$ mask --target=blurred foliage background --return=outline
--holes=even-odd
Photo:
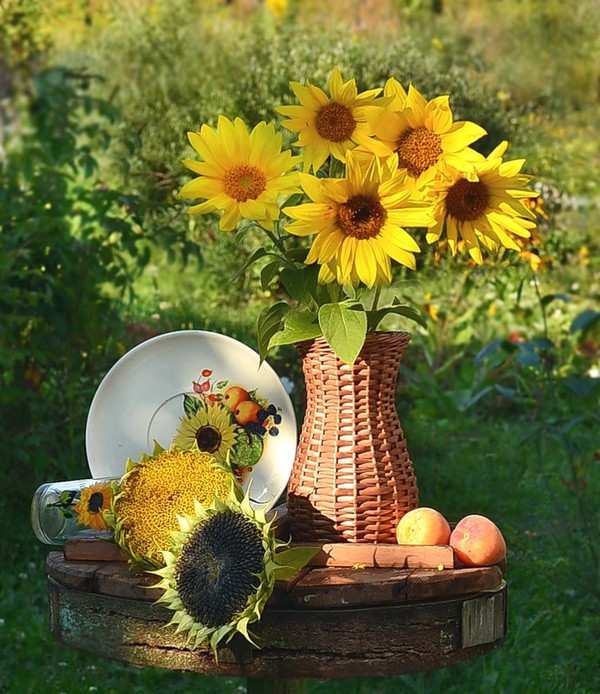
[[[311,691],[406,691],[594,692],[600,689],[594,645],[600,635],[600,514],[598,508],[600,454],[598,397],[600,380],[599,237],[600,8],[595,0],[380,0],[296,1],[210,0],[1,0],[0,5],[0,420],[4,446],[0,508],[5,528],[0,553],[0,692],[148,691],[166,685],[170,691],[243,691],[243,682],[147,670],[100,662],[52,643],[47,629],[43,563],[47,548],[37,545],[29,527],[28,506],[38,484],[55,479],[77,479],[87,476],[84,439],[86,415],[94,391],[110,366],[132,346],[159,332],[188,328],[216,330],[255,347],[254,320],[269,297],[261,288],[256,268],[232,280],[243,256],[259,242],[246,236],[241,244],[216,230],[215,219],[189,219],[176,194],[187,176],[180,159],[191,154],[185,133],[224,114],[255,122],[276,120],[274,106],[291,102],[290,79],[323,85],[335,64],[362,89],[381,86],[389,76],[414,85],[429,98],[448,93],[456,118],[474,120],[489,132],[476,146],[487,154],[502,138],[511,141],[510,158],[524,157],[540,193],[539,234],[517,254],[504,254],[496,264],[474,269],[465,258],[449,259],[426,250],[406,294],[428,317],[427,331],[390,320],[388,328],[409,328],[415,337],[402,369],[397,399],[424,502],[454,519],[475,511],[491,516],[505,532],[508,541],[512,608],[507,643],[491,656],[444,671],[402,678],[311,683]],[[293,399],[301,415],[303,394],[299,362],[293,350],[281,349],[270,362],[296,384]]]

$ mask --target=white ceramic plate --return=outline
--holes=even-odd
[[[201,449],[208,450],[219,459],[230,448],[232,459],[240,464],[239,471],[255,505],[272,506],[286,487],[296,450],[297,435],[295,414],[290,398],[275,371],[266,361],[259,367],[259,355],[247,346],[229,337],[210,332],[189,330],[167,333],[145,341],[128,352],[109,370],[96,391],[89,410],[86,429],[86,449],[92,478],[124,475],[127,458],[139,461],[142,453],[152,453],[154,439],[165,448],[169,448],[180,431],[189,444],[195,437]]]

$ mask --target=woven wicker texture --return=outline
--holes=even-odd
[[[418,505],[418,488],[395,404],[396,385],[401,356],[411,337],[407,332],[370,334],[355,364],[351,366],[338,359],[323,337],[299,344],[298,350],[302,358],[306,390],[306,410],[295,460],[288,486],[287,505],[293,540],[300,541],[396,542],[395,528],[404,514]]]

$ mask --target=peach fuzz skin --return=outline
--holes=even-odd
[[[488,518],[477,514],[472,514],[461,519],[457,524],[451,534],[449,543],[452,547],[458,560],[467,566],[489,566],[499,563],[505,558],[507,549],[505,541],[499,528]]]
[[[450,527],[443,515],[434,509],[427,507],[419,507],[408,512],[402,517],[398,524],[396,531],[397,542],[400,544],[417,545],[448,545],[451,532]]]

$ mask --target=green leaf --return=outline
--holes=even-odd
[[[276,552],[275,558],[277,565],[274,571],[276,580],[289,580],[295,576],[321,549],[321,547],[293,547]]]
[[[388,285],[384,285],[380,287],[376,287],[368,288],[359,286],[358,290],[360,294],[361,303],[366,306],[372,306],[376,296],[379,296],[379,301],[384,305],[390,305],[395,304],[400,305],[405,298],[406,290],[417,283],[415,281],[403,279],[396,279]]]
[[[426,328],[427,324],[420,312],[411,306],[394,304],[390,306],[386,306],[379,308],[374,311],[367,311],[370,331],[374,331],[384,318],[390,313],[402,316],[411,320]]]
[[[248,631],[249,619],[248,617],[244,617],[239,619],[236,627],[238,632],[242,634],[248,641],[252,643],[251,637]]]
[[[364,344],[367,331],[367,317],[362,305],[346,302],[324,304],[319,310],[318,316],[319,324],[327,341],[338,357],[348,364],[353,364]]]
[[[278,302],[263,310],[259,315],[257,321],[257,338],[260,362],[262,363],[266,357],[272,337],[283,328],[283,318],[290,309],[287,302]]]
[[[233,276],[232,281],[234,281],[240,277],[245,271],[248,267],[258,260],[267,255],[267,251],[262,247],[255,250],[250,256],[242,265]]]
[[[288,248],[286,251],[286,255],[289,260],[299,263],[304,263],[305,260],[308,254],[308,250],[305,248]]]
[[[302,202],[305,197],[304,193],[295,193],[290,196],[287,200],[281,204],[281,207],[290,207],[295,206]]]
[[[536,338],[530,341],[522,343],[517,343],[517,346],[522,345],[527,349],[538,349],[542,350],[551,351],[556,348],[553,342],[547,338],[543,337],[539,338]]]
[[[540,355],[536,352],[525,351],[519,354],[515,357],[515,361],[526,367],[539,367],[541,364],[541,360]]]
[[[543,296],[540,301],[543,308],[545,307],[557,299],[566,303],[570,301],[570,297],[568,295],[561,293],[554,293]]]
[[[569,377],[564,380],[566,386],[579,397],[588,397],[593,396],[599,385],[598,379],[574,377]]]
[[[184,401],[183,405],[185,414],[189,417],[197,413],[200,408],[200,403],[198,398],[191,396],[187,394],[184,394]]]
[[[261,288],[265,291],[267,290],[279,271],[281,266],[281,262],[279,260],[275,260],[268,263],[262,268],[260,276],[261,284]]]
[[[570,327],[570,332],[573,333],[580,331],[585,331],[591,328],[596,324],[600,322],[600,312],[591,309],[587,309],[577,315],[573,320]]]
[[[283,329],[272,336],[268,346],[270,348],[276,346],[292,344],[312,339],[321,335],[322,331],[317,321],[317,317],[313,312],[305,310],[295,309],[288,312],[285,316]]]
[[[479,364],[484,361],[493,354],[504,345],[504,341],[499,338],[493,340],[482,348],[474,358],[474,363]]]
[[[284,287],[292,299],[301,304],[305,304],[310,309],[316,311],[318,307],[318,298],[319,294],[318,287],[318,268],[315,266],[305,266],[298,268],[284,268],[281,273],[281,281]]]

